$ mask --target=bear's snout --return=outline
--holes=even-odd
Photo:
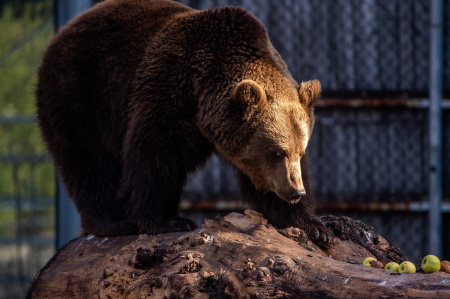
[[[291,199],[296,202],[297,201],[301,198],[301,197],[306,195],[306,191],[303,189],[299,190],[295,189],[291,191]]]

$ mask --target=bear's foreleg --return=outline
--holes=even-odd
[[[182,159],[169,148],[163,151],[159,150],[149,150],[139,154],[139,150],[135,148],[132,154],[127,158],[127,162],[124,169],[124,176],[121,183],[122,187],[119,196],[128,198],[127,213],[129,218],[136,223],[139,233],[157,234],[166,232],[185,231],[193,230],[197,227],[196,224],[188,219],[181,218],[178,214],[178,206],[183,186],[188,175],[184,169]]]
[[[175,121],[169,122],[151,122],[147,119],[139,124],[130,127],[124,144],[123,173],[119,195],[128,199],[127,215],[136,224],[140,233],[156,234],[168,232],[187,231],[195,229],[197,225],[191,220],[179,217],[178,208],[181,194],[189,173],[193,171],[206,160],[212,151],[212,147],[201,134],[196,132],[196,127],[188,122],[184,122],[178,118],[179,122]]]

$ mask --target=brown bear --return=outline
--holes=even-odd
[[[249,206],[265,215],[272,224],[278,227],[296,226],[305,230],[313,240],[326,244],[330,241],[330,233],[316,215],[305,150],[314,124],[313,105],[320,93],[320,84],[317,80],[296,84],[285,64],[270,42],[265,28],[258,19],[241,8],[227,7],[221,9],[198,11],[170,0],[109,0],[100,3],[76,18],[57,33],[43,58],[37,89],[37,110],[40,127],[55,164],[81,216],[82,226],[86,233],[101,235],[144,233],[152,234],[193,229],[196,224],[178,216],[178,206],[181,193],[188,177],[215,152],[224,156],[237,170],[242,197]]]

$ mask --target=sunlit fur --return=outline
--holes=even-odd
[[[248,174],[257,189],[268,192],[270,191],[274,192],[283,199],[289,202],[292,201],[291,196],[291,192],[296,189],[305,192],[301,175],[300,162],[301,157],[305,154],[310,132],[309,127],[311,123],[307,113],[303,107],[301,107],[298,97],[294,97],[295,103],[289,103],[289,101],[276,100],[267,107],[269,111],[261,122],[242,153],[239,164],[244,172]]]

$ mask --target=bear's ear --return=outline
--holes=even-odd
[[[252,80],[243,80],[235,87],[233,95],[234,109],[232,109],[241,114],[244,119],[248,120],[264,107],[267,102],[265,92],[259,84]]]
[[[309,109],[314,105],[320,95],[321,91],[321,85],[319,81],[317,80],[313,80],[309,81],[303,82],[300,84],[299,91],[299,96],[301,104],[306,108]]]

